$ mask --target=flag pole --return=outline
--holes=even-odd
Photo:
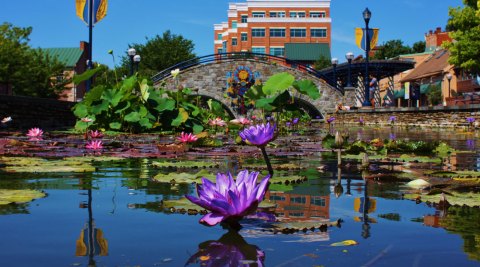
[[[88,5],[88,9],[89,19],[88,17],[89,23],[88,21],[89,29],[89,35],[88,50],[88,54],[87,69],[92,69],[92,53],[93,47],[92,43],[93,21],[93,0],[87,0],[89,1]],[[92,82],[92,77],[90,77],[87,81],[86,88],[86,92],[90,91],[91,86]]]

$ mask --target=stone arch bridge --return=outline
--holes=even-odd
[[[162,86],[167,89],[173,90],[176,86],[171,75],[171,70],[180,69],[181,73],[178,77],[177,86],[181,86],[185,88],[190,88],[194,91],[196,95],[205,99],[211,98],[220,102],[230,115],[236,117],[240,116],[232,106],[231,100],[226,93],[229,76],[238,69],[248,69],[255,74],[256,78],[264,82],[271,76],[277,73],[283,72],[287,72],[295,76],[297,80],[308,79],[315,83],[321,94],[319,99],[313,100],[306,96],[299,94],[294,95],[296,103],[309,114],[313,118],[317,117],[324,118],[325,113],[330,113],[334,111],[336,106],[339,102],[345,102],[343,90],[332,86],[333,82],[329,78],[310,67],[287,59],[264,54],[244,53],[238,54],[228,53],[226,54],[218,54],[201,57],[180,63],[162,71],[153,77],[155,86]]]

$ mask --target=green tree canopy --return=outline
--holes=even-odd
[[[314,68],[317,70],[320,70],[331,66],[331,60],[330,60],[326,57],[322,55],[314,64]]]
[[[139,76],[150,77],[162,70],[183,61],[195,58],[197,56],[193,53],[194,47],[194,43],[180,35],[173,34],[168,30],[161,36],[157,35],[152,39],[146,38],[147,42],[144,44],[139,44],[135,43],[129,46],[134,48],[141,57],[141,61],[139,65]],[[122,58],[121,71],[124,74],[128,74],[130,67],[130,58],[126,55]]]
[[[447,24],[447,29],[451,31],[450,36],[456,42],[448,42],[444,44],[444,47],[448,49],[451,54],[449,59],[449,63],[474,73],[480,73],[480,19],[477,1],[469,0],[463,0],[464,7],[449,8],[449,15],[450,17]]]
[[[404,45],[402,40],[398,39],[394,40],[390,40],[384,43],[375,54],[373,58],[374,59],[388,59],[396,57],[403,54],[409,54],[413,52],[412,48],[408,45]],[[420,52],[424,52],[425,48]],[[419,46],[417,43],[416,48],[416,50],[418,46]]]
[[[14,94],[31,96],[57,98],[58,94],[63,88],[63,82],[58,83],[52,78],[63,74],[65,66],[56,59],[50,57],[40,49],[32,49],[28,44],[30,35],[32,31],[32,27],[23,28],[14,26],[9,23],[3,23],[0,27],[0,83],[4,85],[12,87]]]

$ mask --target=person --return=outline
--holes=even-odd
[[[369,76],[370,80],[369,87],[369,99],[371,103],[372,107],[375,107],[375,94],[376,88],[378,84],[377,80],[371,73]]]

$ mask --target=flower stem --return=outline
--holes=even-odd
[[[270,161],[265,149],[265,146],[261,146],[260,148],[261,150],[266,163],[268,171],[272,179],[273,175],[273,169],[271,165]]]

